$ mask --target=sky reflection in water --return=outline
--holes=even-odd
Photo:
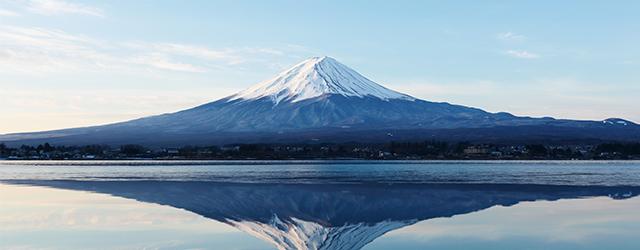
[[[478,212],[446,218],[438,218],[421,222],[409,227],[393,231],[373,242],[363,249],[391,249],[398,246],[404,249],[566,249],[638,249],[640,245],[636,240],[640,232],[640,216],[637,211],[640,206],[640,198],[635,197],[627,200],[615,200],[605,197],[549,201],[525,202],[509,207],[497,206]]]
[[[274,249],[270,245],[234,228],[216,221],[207,219],[199,215],[171,207],[148,203],[101,194],[56,189],[50,188],[0,184],[0,249],[213,249]]]

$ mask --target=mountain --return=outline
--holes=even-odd
[[[629,121],[615,118],[599,121],[581,121],[546,118],[519,117],[508,113],[490,113],[480,109],[438,102],[430,102],[388,89],[372,81],[330,57],[314,57],[300,63],[270,79],[231,96],[187,110],[107,125],[31,133],[0,135],[0,140],[10,144],[33,144],[45,142],[60,144],[117,144],[136,143],[157,146],[169,146],[238,143],[243,142],[315,142],[413,140],[427,139],[485,141],[575,141],[640,140],[640,126]]]
[[[395,99],[412,101],[416,99],[409,96],[386,88],[366,78],[350,68],[329,57],[315,57],[304,61],[283,72],[272,79],[260,83],[250,88],[240,92],[228,98],[230,100],[258,100],[264,98],[270,99],[273,103],[288,102],[293,103],[326,95],[338,95],[346,97],[371,97],[383,100],[391,100]]]

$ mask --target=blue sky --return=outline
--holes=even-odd
[[[0,133],[42,130],[100,124],[175,111],[224,97],[267,78],[308,57],[326,55],[333,57],[378,83],[423,99],[448,102],[482,108],[492,112],[507,111],[519,115],[598,120],[610,117],[620,117],[640,122],[640,17],[640,1],[463,1],[85,1],[63,0],[7,0],[0,3],[0,112],[3,121],[0,125]]]

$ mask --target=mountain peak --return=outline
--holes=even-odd
[[[332,61],[337,61],[333,58],[328,56],[320,56],[316,57],[312,57],[304,61],[315,61],[319,63],[320,62],[325,60]]]
[[[284,71],[273,78],[255,85],[230,97],[230,100],[246,100],[259,99],[267,97],[271,99],[274,103],[287,102],[296,102],[329,94],[334,94],[349,97],[372,97],[385,100],[394,99],[415,100],[412,97],[386,88],[368,79],[349,67],[328,56],[313,57],[303,61]]]

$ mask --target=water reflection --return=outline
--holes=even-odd
[[[602,249],[633,250],[639,249],[637,238],[640,233],[640,216],[637,211],[640,206],[640,198],[636,197],[631,199],[615,200],[605,197],[596,197],[583,199],[571,199],[552,201],[523,202],[510,207],[497,206],[474,213],[459,215],[452,218],[437,218],[419,222],[411,226],[390,232],[366,246],[367,250],[400,249],[406,250],[431,249],[550,249],[563,249],[598,250]]]
[[[249,184],[202,182],[156,181],[9,181],[15,184],[24,184],[96,192],[184,209],[230,225],[270,243],[281,249],[360,249],[385,233],[429,219],[465,214],[499,205],[510,206],[525,201],[548,200],[605,196],[615,199],[624,199],[636,196],[640,191],[640,187],[559,186],[545,185],[486,184],[295,184]]]
[[[254,250],[261,249],[274,249],[271,245],[225,224],[205,218],[197,214],[167,206],[137,201],[103,194],[43,187],[16,185],[7,185],[0,182],[0,249],[6,250],[51,249],[77,250],[96,249],[210,249],[214,247],[218,249]]]

